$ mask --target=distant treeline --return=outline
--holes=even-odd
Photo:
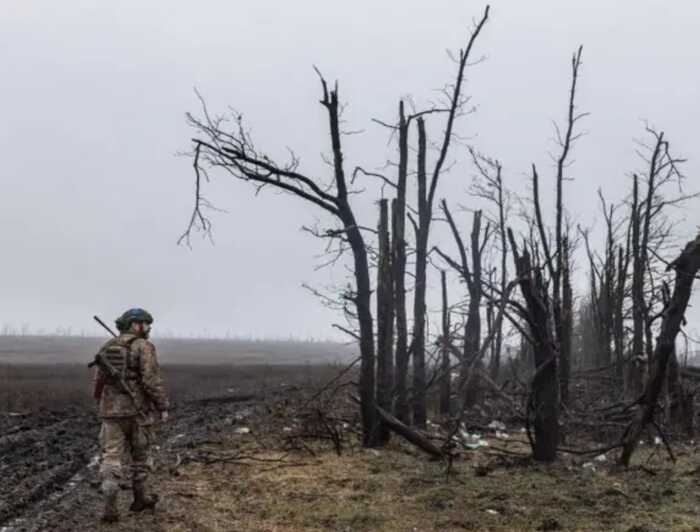
[[[343,362],[349,362],[356,357],[354,346],[329,341],[214,339],[192,339],[154,338],[161,362],[167,364],[289,364],[307,363],[311,364]],[[81,363],[90,361],[106,338],[67,336],[39,336],[7,335],[0,337],[0,363],[19,363],[30,364]]]

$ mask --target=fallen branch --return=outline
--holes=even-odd
[[[395,417],[378,406],[375,406],[377,412],[382,420],[390,430],[401,436],[411,443],[431,456],[435,458],[441,459],[445,457],[445,452],[419,433],[407,426]]]

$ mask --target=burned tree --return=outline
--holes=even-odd
[[[489,10],[487,6],[482,17],[472,33],[465,49],[459,52],[457,76],[451,91],[446,109],[447,117],[446,124],[436,161],[429,176],[427,168],[427,137],[424,114],[417,118],[418,137],[417,166],[418,204],[418,222],[416,228],[416,245],[414,311],[414,321],[412,347],[413,365],[413,423],[419,427],[426,427],[426,412],[425,331],[427,259],[434,199],[439,179],[443,171],[453,136],[454,123],[466,103],[462,93],[465,72],[473,46],[488,18]]]
[[[560,436],[559,425],[559,390],[557,378],[557,367],[558,355],[556,343],[550,325],[550,304],[542,273],[542,265],[533,264],[530,253],[524,244],[522,254],[519,253],[512,231],[509,229],[508,233],[518,281],[525,304],[520,312],[527,325],[529,342],[533,350],[535,367],[531,390],[528,400],[528,420],[532,415],[534,434],[531,438],[534,459],[550,463],[556,459]]]
[[[454,219],[445,200],[441,200],[441,207],[450,229],[459,253],[459,261],[455,260],[438,248],[435,248],[438,253],[460,276],[467,288],[469,296],[467,315],[464,327],[464,337],[461,357],[459,385],[459,393],[464,396],[464,407],[474,406],[479,400],[479,374],[482,370],[483,363],[481,359],[483,354],[480,349],[481,337],[481,307],[483,291],[482,286],[482,256],[490,235],[490,229],[488,223],[483,230],[481,226],[482,212],[476,210],[474,214],[470,239],[471,267],[468,259],[467,248],[462,239]],[[498,334],[498,329],[494,329],[494,336]]]
[[[563,135],[558,127],[556,127],[557,142],[562,149],[556,161],[556,198],[554,243],[550,243],[542,214],[539,196],[539,176],[534,164],[532,168],[532,179],[535,222],[548,273],[552,283],[551,296],[552,315],[554,326],[554,337],[558,347],[561,370],[559,375],[561,391],[561,400],[564,405],[568,403],[569,378],[571,358],[571,338],[567,328],[567,318],[573,314],[573,308],[564,308],[564,303],[570,304],[571,299],[564,297],[564,279],[568,274],[565,270],[570,267],[565,261],[564,241],[566,237],[564,227],[564,214],[563,183],[571,149],[574,143],[580,135],[574,133],[575,124],[587,114],[577,112],[575,102],[576,91],[581,63],[582,46],[571,58],[572,79],[569,92],[566,129]]]
[[[442,303],[441,324],[442,332],[441,339],[440,380],[440,413],[444,415],[450,415],[451,411],[450,405],[451,395],[451,368],[450,351],[446,346],[451,343],[450,318],[450,314],[448,302],[448,297],[446,272],[441,270],[441,283]]]
[[[399,106],[398,140],[399,150],[399,158],[396,188],[396,197],[392,202],[392,264],[393,302],[396,324],[395,371],[395,407],[394,411],[398,419],[405,424],[410,423],[410,414],[407,393],[407,385],[409,358],[408,347],[408,329],[406,307],[406,290],[405,286],[406,264],[406,245],[405,234],[406,212],[406,194],[408,159],[408,134],[410,120],[406,118],[403,100]]]
[[[674,352],[676,338],[680,330],[691,293],[693,282],[700,268],[700,234],[695,239],[687,243],[680,255],[666,269],[675,271],[675,280],[673,292],[665,309],[660,331],[653,354],[654,365],[651,377],[646,386],[644,393],[644,400],[639,412],[635,419],[627,429],[623,439],[623,449],[619,459],[620,464],[627,466],[637,445],[642,432],[648,424],[653,422],[654,414],[657,408],[657,403],[667,371],[668,363]]]
[[[478,176],[472,186],[471,192],[474,196],[484,199],[495,206],[497,213],[494,223],[498,233],[498,243],[500,247],[499,290],[501,294],[505,292],[507,284],[507,273],[508,243],[506,233],[506,225],[508,210],[508,192],[504,187],[502,177],[502,166],[499,161],[478,153],[474,148],[470,147],[469,150],[474,164],[478,171]],[[495,334],[495,339],[489,366],[490,377],[495,380],[498,378],[501,362],[501,353],[503,345],[503,328],[501,324]],[[494,321],[489,317],[490,322]],[[490,314],[493,308],[492,304]]]
[[[203,119],[187,114],[188,121],[198,134],[193,140],[196,183],[195,204],[187,230],[180,241],[187,241],[193,229],[208,231],[211,226],[203,211],[209,205],[201,192],[202,180],[213,170],[223,170],[233,177],[256,185],[258,192],[266,187],[284,191],[311,204],[332,215],[340,227],[324,232],[323,236],[339,239],[351,249],[353,260],[354,290],[344,296],[354,303],[359,330],[361,361],[359,389],[363,430],[363,446],[374,446],[380,443],[375,406],[375,369],[374,328],[371,307],[371,289],[367,249],[361,229],[349,200],[350,192],[345,174],[340,127],[338,85],[329,90],[326,80],[320,76],[322,91],[321,103],[327,114],[332,152],[333,177],[330,189],[320,178],[299,172],[299,160],[293,154],[290,161],[279,165],[255,146],[249,134],[244,127],[240,116],[235,117],[235,127],[228,129],[225,117],[212,117],[203,102]]]
[[[378,250],[377,283],[376,301],[377,305],[377,402],[378,406],[386,411],[391,411],[393,383],[393,335],[394,309],[393,304],[391,254],[389,226],[388,203],[387,199],[381,199],[380,204],[380,215],[378,227],[378,237],[379,241]],[[379,442],[383,444],[389,439],[389,431],[383,422],[380,427]]]

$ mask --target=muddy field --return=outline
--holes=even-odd
[[[69,531],[93,529],[98,526],[96,518],[101,512],[97,468],[97,451],[96,438],[99,427],[94,415],[65,412],[52,414],[28,415],[20,420],[9,416],[3,418],[4,437],[0,440],[0,467],[4,480],[0,488],[0,528],[3,532],[52,530]],[[260,404],[261,399],[289,390],[290,385],[282,384],[275,389],[251,390],[250,394],[242,392],[208,401],[196,400],[182,402],[174,408],[172,420],[159,431],[160,448],[155,457],[162,472],[177,462],[178,453],[226,433],[233,433]],[[125,513],[131,495],[126,484],[122,497],[122,509]]]
[[[101,509],[98,478],[97,441],[99,426],[89,392],[89,374],[83,365],[0,364],[0,532],[39,531],[218,531],[283,532],[306,531],[423,531],[616,530],[625,532],[700,531],[700,456],[695,441],[674,443],[677,463],[670,463],[662,446],[645,440],[632,468],[622,471],[614,468],[614,452],[599,457],[563,455],[557,463],[547,466],[531,462],[522,427],[510,422],[505,430],[482,434],[488,445],[458,455],[448,473],[444,462],[431,460],[396,436],[385,449],[362,449],[358,443],[359,423],[356,406],[348,396],[354,376],[348,373],[332,405],[322,398],[310,401],[339,372],[340,365],[164,365],[165,377],[174,400],[171,420],[159,428],[153,478],[162,498],[156,510],[133,515],[127,510],[132,495],[126,482],[120,495],[121,522],[103,526],[98,520]],[[339,436],[339,448],[328,437],[328,426]],[[322,410],[334,418],[316,418]]]
[[[28,362],[24,353],[25,364],[0,363],[0,471],[3,481],[0,485],[0,528],[1,532],[49,530],[86,530],[85,523],[94,523],[94,516],[100,512],[97,476],[97,437],[100,426],[90,394],[91,374],[82,364],[41,364],[35,359]],[[170,421],[159,429],[160,449],[155,459],[164,469],[176,461],[180,451],[228,433],[234,433],[246,417],[281,394],[289,394],[298,389],[310,387],[337,371],[334,365],[223,364],[214,355],[203,365],[164,365],[165,379],[174,403]],[[28,349],[19,342],[9,350],[5,341],[5,359]],[[267,351],[265,360],[279,362],[284,358]],[[61,358],[47,351],[34,355],[39,358]],[[209,346],[208,356],[221,346]],[[83,339],[79,339],[78,345],[86,345]],[[234,356],[239,363],[244,358]]]

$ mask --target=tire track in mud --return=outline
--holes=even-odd
[[[39,501],[44,499],[63,485],[84,466],[95,451],[94,435],[97,425],[95,417],[87,414],[53,414],[24,415],[21,422],[6,429],[0,439],[0,531],[8,530],[6,523],[18,517]],[[9,422],[5,419],[3,425],[8,426]]]
[[[0,532],[34,532],[46,530],[67,531],[83,529],[87,523],[95,530],[100,509],[99,481],[97,464],[99,421],[94,414],[83,414],[49,420],[39,419],[32,421],[28,417],[23,420],[24,430],[11,430],[0,438]],[[200,443],[233,429],[259,401],[261,397],[250,394],[202,399],[176,405],[170,421],[160,429],[157,438],[160,443],[156,460],[163,468],[175,462],[177,454]],[[130,491],[125,490],[121,499],[130,497]]]

